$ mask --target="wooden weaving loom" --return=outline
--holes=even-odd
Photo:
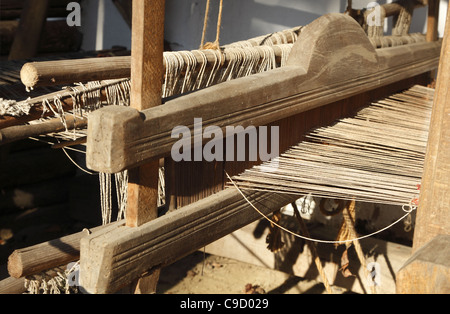
[[[90,293],[113,293],[134,282],[139,292],[154,291],[159,269],[200,248],[260,218],[260,214],[255,211],[235,188],[228,188],[225,172],[233,176],[240,174],[261,161],[174,162],[170,157],[171,149],[178,139],[170,137],[175,126],[187,126],[191,133],[191,141],[204,141],[202,134],[207,127],[218,127],[225,133],[227,126],[279,126],[280,136],[279,151],[282,152],[302,141],[307,131],[314,127],[331,125],[337,119],[352,116],[356,110],[375,100],[381,99],[418,84],[428,84],[430,77],[429,72],[437,68],[441,51],[441,42],[436,40],[436,24],[429,23],[431,38],[382,48],[369,39],[361,26],[347,14],[328,14],[303,27],[292,47],[285,65],[272,70],[228,81],[161,102],[161,82],[164,72],[162,45],[164,1],[133,2],[133,42],[131,62],[131,106],[110,106],[94,111],[89,115],[86,162],[91,170],[106,173],[117,173],[124,170],[131,170],[126,220],[106,225],[82,237],[80,247],[80,283],[84,291]],[[250,191],[245,194],[249,201],[260,206],[263,214],[267,215],[296,200],[300,195],[263,191]],[[162,157],[164,161],[166,188],[166,214],[158,217],[157,206],[157,170]],[[434,109],[445,94],[439,90],[448,82],[448,61],[441,60],[440,73],[434,101],[433,115],[437,114]],[[202,118],[202,133],[195,132],[194,118]],[[410,92],[423,91],[419,98],[430,97],[430,90],[417,87]],[[435,17],[436,2],[430,2],[430,17]],[[421,193],[425,193],[427,184],[433,185],[434,181],[422,182]],[[414,243],[417,249],[425,244],[423,238]],[[438,233],[449,234],[443,226]],[[421,194],[419,208],[423,205],[425,201]],[[424,231],[429,223],[422,221]],[[443,52],[449,44],[445,39]],[[427,234],[427,240],[435,237]]]

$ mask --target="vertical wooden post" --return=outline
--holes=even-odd
[[[428,3],[428,8],[427,27],[426,40],[429,42],[436,41],[438,38],[438,34],[439,12],[439,8],[440,0],[429,0]]]
[[[141,111],[161,104],[163,76],[164,26],[165,0],[143,0],[133,1],[132,38],[131,85],[131,106]],[[158,175],[159,161],[155,160],[138,168],[130,170],[129,179],[127,214],[126,220],[127,226],[137,227],[157,217]]]
[[[36,56],[42,31],[46,20],[49,0],[41,0],[37,1],[31,0],[27,0],[23,9],[18,27],[9,55],[9,60],[17,60],[30,58]]]
[[[406,293],[425,294],[448,293],[450,288],[450,251],[449,247],[450,241],[450,8],[447,13],[446,25],[442,47],[430,124],[429,135],[423,173],[413,241],[413,255],[398,272],[396,283],[396,292],[400,294]],[[429,1],[430,4],[438,1]]]
[[[141,0],[133,1],[132,16],[132,46],[131,51],[132,55],[131,68],[131,106],[141,111],[161,104],[163,77],[164,72],[163,65],[164,35],[165,0]],[[159,160],[155,160],[137,168],[129,170],[128,197],[126,225],[130,227],[137,227],[157,217],[158,181]],[[137,280],[132,287],[134,293],[154,293],[159,276],[159,268]]]
[[[440,234],[450,235],[450,37],[450,9],[447,13],[446,25],[438,73],[431,119],[427,149],[421,187],[419,205],[417,213],[413,245],[413,251],[416,251],[426,243]]]

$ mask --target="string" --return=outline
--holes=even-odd
[[[278,224],[272,220],[268,217],[251,203],[250,201],[236,184],[226,171],[224,171],[229,180],[250,206],[255,210],[265,219],[277,227],[286,232],[296,237],[306,240],[314,242],[330,244],[343,244],[351,242],[360,240],[371,237],[386,230],[390,228],[408,216],[412,211],[416,209],[415,205],[409,204],[409,208],[406,212],[406,214],[387,226],[379,230],[369,234],[365,235],[352,239],[336,241],[330,240],[326,240],[316,239],[300,235]]]
[[[217,22],[216,37],[215,41],[212,43],[205,43],[206,32],[207,28],[208,20],[210,5],[210,0],[207,0],[205,12],[205,15],[203,29],[201,42],[200,49],[219,49],[220,45],[219,44],[219,40],[220,36],[222,19],[223,5],[223,0],[220,0],[218,18]]]

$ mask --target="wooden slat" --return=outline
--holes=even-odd
[[[142,110],[157,106],[161,104],[163,73],[164,29],[165,0],[151,1],[133,1],[133,24],[132,47],[131,75],[132,79],[131,92],[131,108]],[[128,193],[127,226],[138,226],[157,217],[158,177],[159,161],[155,160],[130,171],[129,176]]]
[[[437,67],[440,53],[440,42],[415,44],[375,50],[357,23],[349,17],[342,15],[327,15],[304,28],[293,49],[287,66],[285,67],[224,83],[166,102],[163,106],[139,112],[128,108],[105,108],[92,113],[88,129],[87,165],[90,169],[107,172],[115,172],[144,163],[146,160],[169,155],[173,144],[179,139],[171,139],[172,128],[181,125],[189,127],[193,135],[194,118],[202,117],[203,128],[214,125],[221,128],[225,134],[225,126],[235,126],[264,125],[320,106],[427,72]]]
[[[81,240],[80,284],[88,293],[113,293],[129,283],[142,273],[153,267],[157,267],[167,265],[191,253],[237,229],[260,218],[259,214],[243,199],[239,192],[234,189],[227,189],[182,209],[170,213],[137,228],[121,227],[102,233],[97,233]],[[264,213],[268,214],[294,200],[297,197],[256,192],[249,195],[249,199]]]
[[[27,63],[23,67],[20,74],[22,83],[26,86],[32,88],[40,86],[47,86],[69,84],[73,84],[73,82],[85,82],[99,80],[125,78],[130,77],[131,69],[131,56],[118,56],[120,57],[96,58],[88,58],[76,60],[68,60],[48,61]],[[193,50],[192,52],[198,63],[199,68],[204,64],[205,60],[209,64],[215,64],[217,56],[212,50],[205,50],[201,53],[197,50]],[[275,57],[280,60],[282,53],[282,49],[277,46],[273,46]],[[224,67],[228,64],[231,58],[230,54],[224,54]],[[165,70],[166,64],[165,59],[163,65]],[[261,51],[261,59],[263,56]]]
[[[401,294],[448,294],[450,291],[450,235],[439,235],[434,238],[421,247],[407,260],[402,268],[398,271],[397,278],[396,293]]]
[[[131,108],[142,110],[161,105],[163,77],[164,73],[163,62],[164,36],[165,0],[144,0],[133,2],[132,33],[131,88]],[[129,170],[128,175],[128,187],[126,221],[127,227],[138,227],[158,217],[157,203],[158,199],[159,160],[152,160],[145,164]],[[141,275],[150,269],[146,269],[134,278],[132,288],[136,294],[155,293],[160,271],[156,270],[147,275]]]
[[[87,118],[82,118],[68,115],[67,114],[65,118],[66,122],[66,125],[64,125],[60,118],[55,118],[45,122],[36,124],[15,126],[3,129],[0,129],[0,144],[5,144],[24,139],[37,136],[55,132],[60,132],[69,129],[83,128],[87,126]]]
[[[118,56],[120,57],[96,58],[87,58],[75,60],[63,60],[26,63],[22,68],[20,74],[22,83],[26,86],[32,88],[39,86],[47,86],[69,84],[73,84],[73,82],[85,82],[101,80],[105,80],[130,77],[131,65],[131,58],[128,56]]]

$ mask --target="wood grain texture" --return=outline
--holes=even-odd
[[[19,26],[14,39],[9,56],[9,60],[17,60],[29,58],[35,56],[37,52],[40,38],[46,19],[49,0],[43,0],[39,1],[27,0],[21,15]]]
[[[80,232],[32,246],[15,250],[8,258],[8,271],[10,275],[15,278],[19,278],[36,274],[43,271],[66,264],[79,259],[80,253],[80,242],[81,238],[88,235],[88,233],[84,231]],[[120,225],[123,225],[123,222],[112,223],[112,224],[91,229],[90,232],[97,232],[105,229],[116,228]]]
[[[401,294],[446,294],[450,293],[450,235],[439,235],[424,245],[419,249],[407,260],[402,268],[398,271],[397,278],[396,293]]]
[[[424,172],[422,178],[421,188],[413,244],[413,250],[415,251],[439,234],[450,235],[450,132],[450,9],[447,16],[444,41],[442,45],[442,50],[435,91],[434,101],[431,118],[427,150],[425,159]]]
[[[252,208],[248,204],[235,189],[227,189],[180,210],[169,213],[137,228],[121,227],[111,230],[94,234],[81,240],[81,286],[89,293],[99,294],[115,292],[131,282],[140,275],[154,267],[167,265],[196,250],[259,218],[259,214]],[[269,214],[295,199],[296,196],[279,195],[255,192],[247,196],[264,214]]]
[[[164,38],[165,0],[151,1],[133,1],[132,37],[131,80],[131,108],[141,111],[150,108],[159,106],[161,102],[162,88],[164,71],[163,64]],[[157,217],[158,179],[159,160],[154,160],[129,170],[126,222],[129,227],[137,227]]]
[[[26,63],[22,68],[20,74],[22,83],[27,87],[46,86],[69,84],[73,84],[73,82],[86,82],[100,80],[104,80],[130,77],[130,66],[131,58],[128,56],[118,56],[120,57],[96,58],[89,58],[73,60],[63,60]]]
[[[438,38],[439,13],[440,1],[441,0],[429,0],[428,7],[427,25],[426,40],[429,41],[436,41]]]
[[[127,108],[105,108],[92,113],[88,129],[87,165],[90,169],[105,172],[115,172],[144,163],[149,159],[168,156],[173,144],[178,140],[171,138],[172,129],[177,125],[187,126],[193,135],[194,118],[202,117],[203,128],[214,125],[220,127],[224,133],[226,126],[260,126],[358,94],[427,72],[438,66],[440,42],[422,43],[375,50],[358,24],[348,16],[332,14],[320,18],[303,29],[291,53],[287,66],[267,72],[223,83],[167,102],[162,106],[140,112]],[[115,132],[110,132],[109,125],[115,125]]]

